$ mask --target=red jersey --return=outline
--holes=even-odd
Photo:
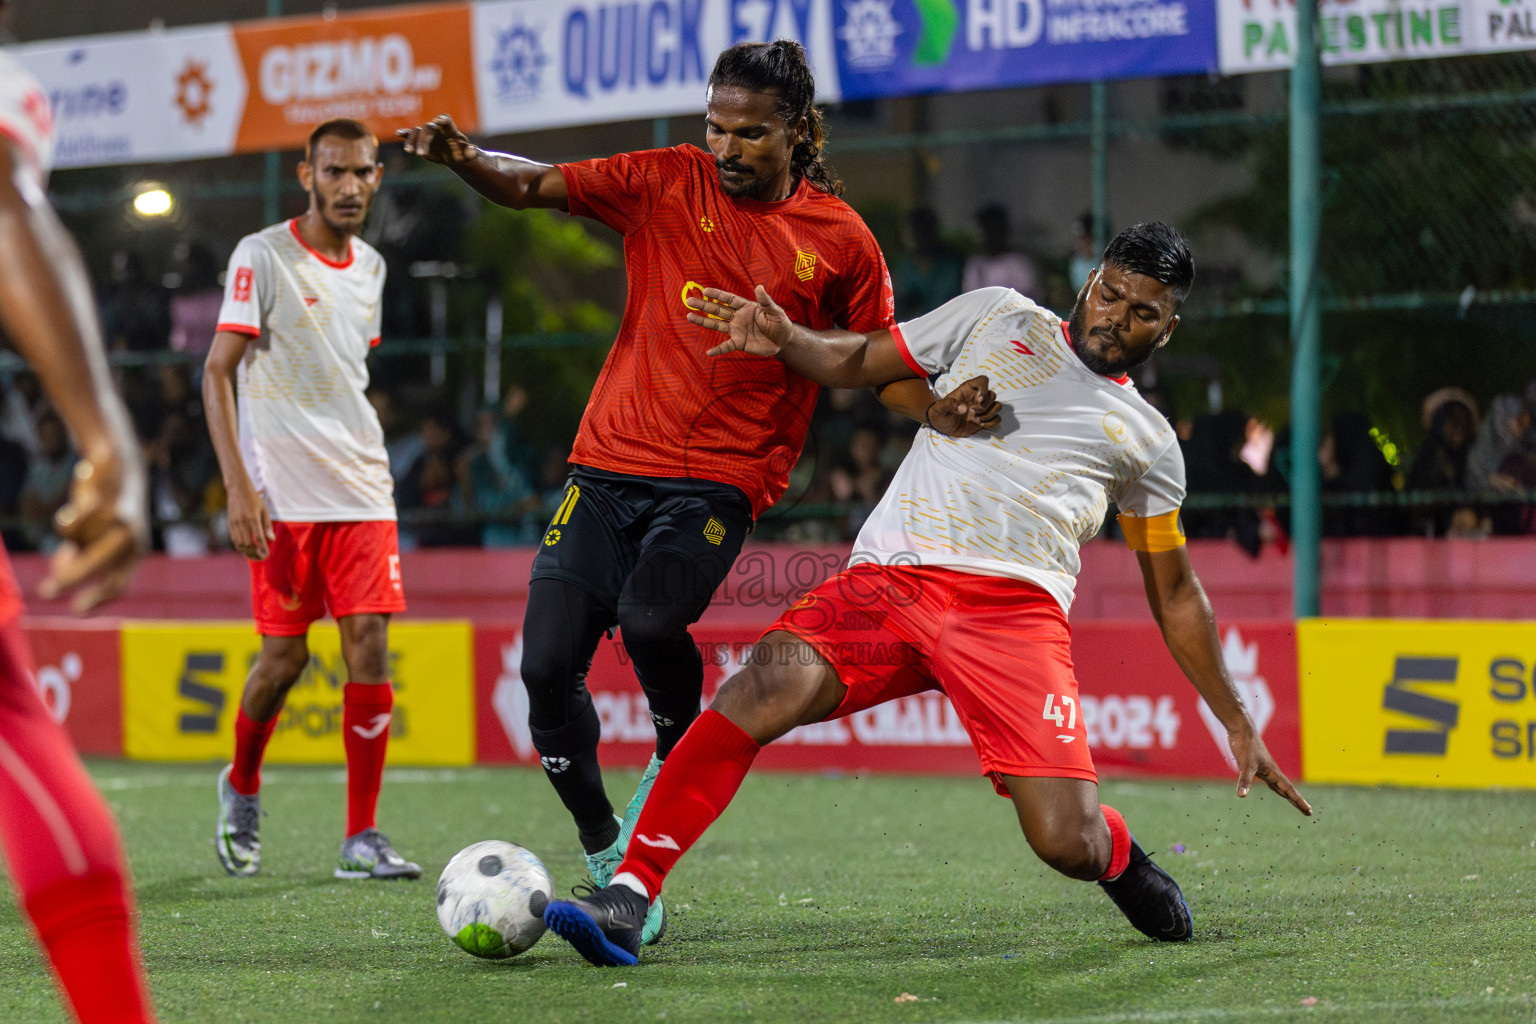
[[[570,461],[636,476],[697,478],[734,485],[746,493],[756,517],[779,500],[803,445],[819,387],[773,359],[739,353],[711,358],[705,353],[724,339],[719,333],[688,323],[685,298],[711,286],[749,297],[760,283],[793,320],[817,330],[838,327],[867,333],[893,324],[893,296],[883,256],[868,228],[847,204],[802,180],[790,198],[773,203],[731,198],[721,188],[713,157],[692,144],[561,166],[572,213],[601,221],[624,234],[628,295],[621,328],[586,407]]]

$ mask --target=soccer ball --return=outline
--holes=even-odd
[[[549,873],[538,857],[528,850],[510,842],[492,840],[475,843],[456,854],[443,869],[437,888],[437,915],[442,928],[458,947],[475,956],[496,959],[510,958],[532,947],[546,930],[542,915],[553,889]]]

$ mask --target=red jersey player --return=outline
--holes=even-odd
[[[566,496],[543,538],[533,565],[523,632],[522,678],[529,692],[530,730],[547,776],[574,818],[594,882],[609,881],[660,764],[699,712],[703,677],[700,655],[688,632],[729,570],[756,518],[782,495],[805,438],[818,385],[776,363],[708,359],[709,333],[689,324],[686,300],[708,288],[771,282],[798,320],[821,326],[873,331],[892,322],[893,301],[882,254],[861,218],[838,197],[841,187],[821,160],[822,132],[810,70],[798,43],[744,43],[722,52],[711,74],[706,103],[707,152],[690,145],[557,166],[481,150],[444,118],[403,133],[408,151],[448,166],[484,196],[504,206],[554,208],[597,219],[623,233],[628,291],[622,326],[589,400],[573,450]],[[597,757],[599,717],[582,682],[600,637],[617,624],[657,727],[657,749],[622,820],[615,817],[602,783]],[[922,416],[933,396],[918,380],[885,400]],[[645,926],[647,944],[659,937],[664,913],[656,903]]]
[[[387,625],[390,614],[405,609],[400,576],[392,482],[378,416],[365,397],[368,352],[378,341],[385,264],[377,252],[357,238],[382,175],[375,138],[363,123],[346,119],[325,122],[312,131],[298,174],[311,200],[305,215],[243,238],[231,258],[217,332],[208,355],[203,388],[209,428],[228,492],[230,540],[250,561],[254,615],[263,642],[241,698],[233,763],[219,775],[218,855],[230,875],[253,875],[259,870],[260,764],[289,690],[308,664],[307,631],[328,609],[337,621],[349,680],[344,686],[342,725],[347,767],[347,821],[336,878],[418,878],[420,866],[402,859],[374,824],[393,705],[388,669]]]
[[[68,503],[54,519],[65,540],[41,589],[47,597],[84,584],[76,609],[89,608],[123,590],[147,538],[144,471],[126,411],[112,390],[84,268],[43,192],[54,149],[49,101],[36,81],[10,55],[0,53],[0,318],[14,347],[29,361],[72,434],[81,458],[75,468]],[[33,679],[31,653],[19,623],[23,603],[7,558],[0,552],[0,841],[19,899],[71,1008],[82,1023],[151,1021],[152,1011],[134,932],[131,883],[115,823],[61,728],[41,699]]]

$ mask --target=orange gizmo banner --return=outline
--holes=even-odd
[[[233,26],[233,36],[250,86],[236,144],[237,152],[302,146],[313,126],[335,117],[363,120],[384,140],[397,130],[448,112],[464,130],[476,130],[477,114],[473,68],[465,50],[471,33],[470,5],[465,3],[391,9],[388,13],[283,19]]]

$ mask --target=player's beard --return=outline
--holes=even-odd
[[[767,182],[751,169],[740,165],[728,165],[717,162],[717,173],[722,190],[730,197],[741,199],[760,199]],[[726,170],[736,171],[745,175],[745,179],[740,179],[734,184],[728,181],[724,174]]]
[[[365,199],[359,204],[359,212],[355,217],[349,216],[344,219],[339,218],[334,208],[336,204],[317,191],[315,196],[317,210],[322,220],[333,230],[341,234],[351,234],[360,231],[365,223],[370,204],[369,200]]]
[[[1092,333],[1085,326],[1084,293],[1080,293],[1069,317],[1068,330],[1070,344],[1078,357],[1088,369],[1097,374],[1113,377],[1118,377],[1147,361],[1156,349],[1151,347],[1140,359],[1127,359],[1111,360],[1089,349],[1087,343]]]

